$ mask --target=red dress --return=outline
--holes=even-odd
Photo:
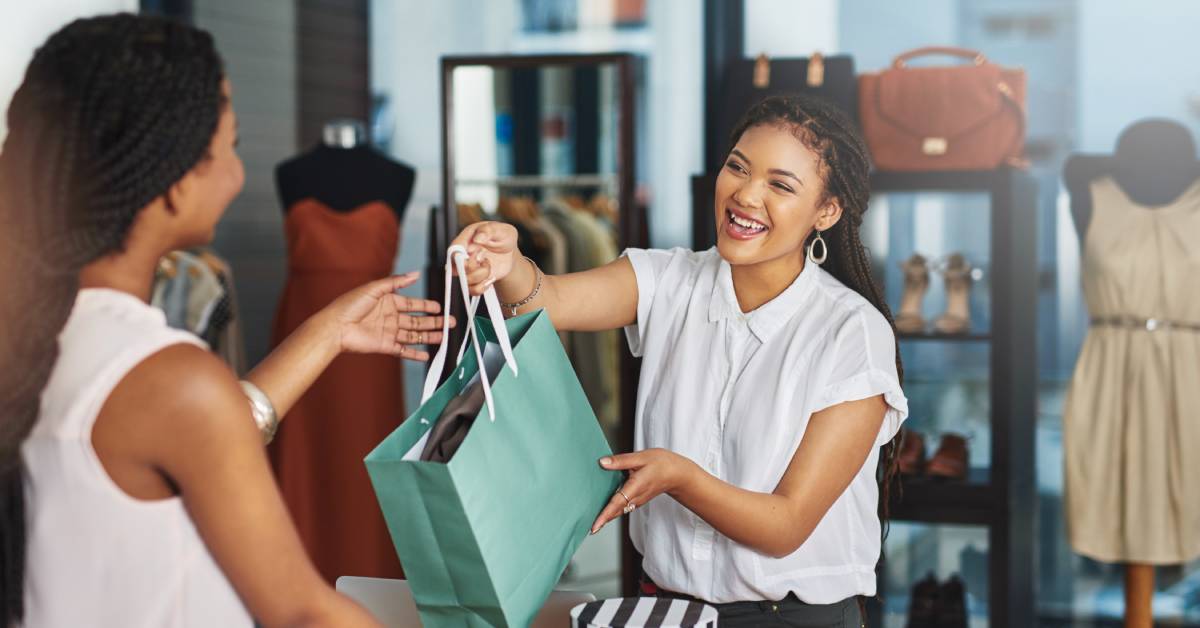
[[[305,546],[321,575],[331,583],[342,575],[399,578],[403,575],[362,459],[403,421],[405,414],[401,360],[389,356],[346,354],[337,357],[284,418],[269,451],[279,485]],[[288,278],[275,319],[272,346],[276,346],[307,319],[347,291],[391,274],[398,246],[399,226],[395,213],[386,203],[375,201],[346,212],[336,211],[309,197],[294,204],[286,214],[285,227],[288,252]]]

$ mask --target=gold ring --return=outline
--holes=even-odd
[[[622,496],[625,500],[627,502],[627,506],[626,506],[628,509],[628,505],[632,503],[630,499],[622,492],[624,491],[617,490],[618,494]]]

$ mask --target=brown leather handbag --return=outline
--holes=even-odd
[[[985,170],[1007,165],[1021,166],[1024,147],[1026,77],[1023,69],[1002,67],[990,62],[978,51],[948,47],[928,47],[910,51],[896,57],[891,67],[878,73],[862,75],[859,80],[859,99],[861,124],[876,167],[881,170],[904,171],[966,170]],[[917,57],[937,54],[970,59],[971,65],[925,67],[908,67],[906,62]]]

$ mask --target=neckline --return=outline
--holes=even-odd
[[[731,265],[717,253],[718,260],[717,279],[713,294],[710,300],[710,320],[715,321],[729,316],[745,321],[751,331],[761,342],[765,342],[774,331],[780,327],[798,311],[798,307],[816,281],[820,270],[818,265],[806,260],[803,269],[790,285],[777,295],[750,312],[742,312],[733,283]]]
[[[1147,205],[1135,202],[1112,176],[1106,176],[1105,180],[1120,196],[1127,204],[1140,211],[1152,214],[1169,213],[1181,207],[1195,194],[1200,191],[1200,177],[1190,184],[1173,200],[1168,203],[1160,205]]]
[[[106,305],[113,305],[121,309],[153,317],[165,324],[166,320],[165,313],[160,309],[127,292],[105,287],[89,287],[78,290],[74,308],[102,307]]]
[[[323,213],[340,218],[355,216],[368,210],[374,206],[379,206],[395,219],[395,213],[387,203],[381,199],[375,199],[358,204],[346,210],[339,210],[334,208],[314,197],[308,196],[301,199],[292,204],[287,213],[288,217],[293,214],[295,209],[301,206],[313,206],[319,209]]]

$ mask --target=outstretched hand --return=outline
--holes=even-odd
[[[434,316],[440,312],[440,304],[434,301],[394,294],[399,290],[413,285],[419,277],[418,271],[371,282],[341,296],[327,307],[336,322],[342,351],[354,353],[376,353],[396,356],[417,361],[429,360],[428,352],[419,347],[440,343],[442,339],[443,316]],[[453,328],[457,322],[451,316],[450,324]]]

